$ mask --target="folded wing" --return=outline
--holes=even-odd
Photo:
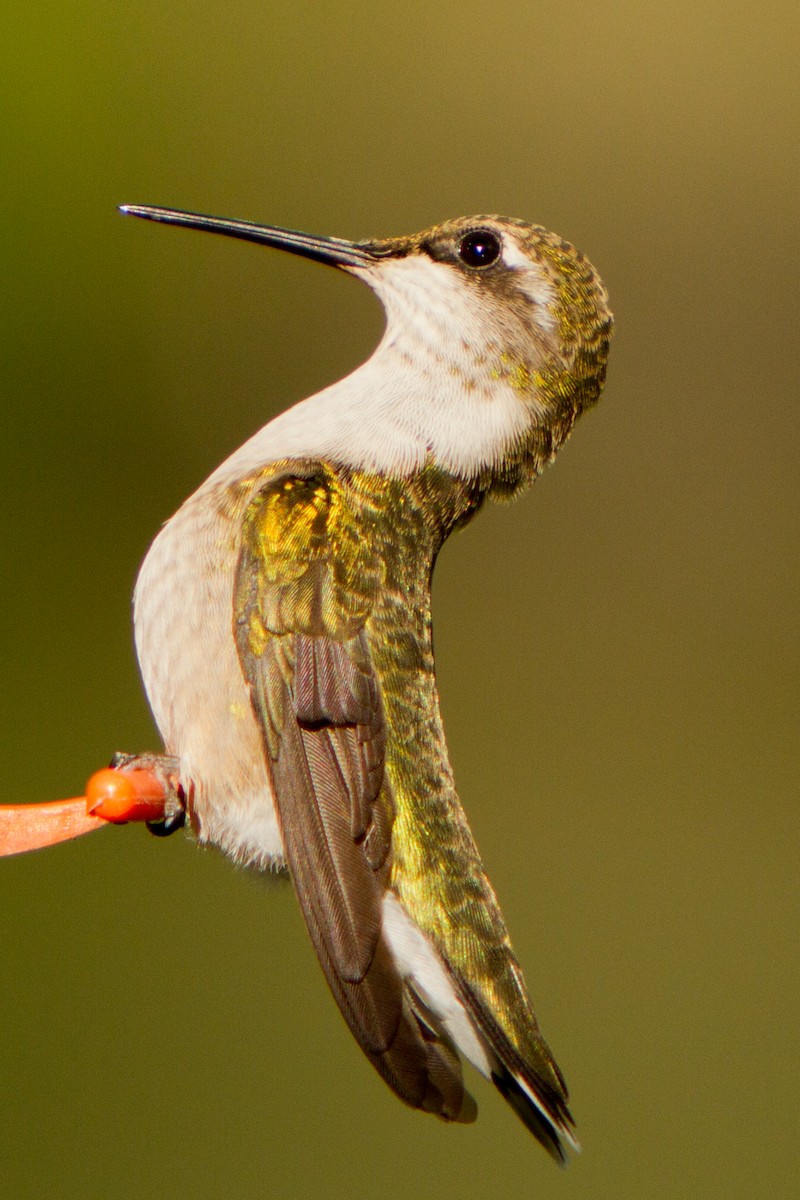
[[[399,974],[382,932],[382,906],[391,860],[394,803],[384,768],[386,729],[379,682],[371,664],[365,626],[381,585],[381,564],[375,560],[345,484],[329,466],[319,463],[290,463],[268,476],[245,513],[234,595],[235,633],[239,657],[263,739],[287,860],[308,929],[332,991],[351,1030],[369,1059],[397,1094],[409,1104],[451,1120],[474,1120],[474,1103],[464,1088],[458,1056],[443,1035],[433,1030],[420,1003]]]

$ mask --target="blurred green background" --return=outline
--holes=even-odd
[[[490,1087],[474,1079],[482,1114],[474,1128],[449,1128],[402,1107],[359,1054],[329,996],[289,888],[263,884],[178,836],[162,844],[138,829],[115,830],[0,865],[0,1193],[5,1197],[437,1197],[789,1197],[797,1186],[798,666],[798,4],[531,1],[374,3],[26,2],[2,6],[2,122],[1,538],[2,802],[73,795],[114,750],[157,746],[132,655],[129,602],[137,567],[159,525],[223,457],[277,411],[355,367],[377,342],[382,314],[370,293],[332,271],[254,247],[122,219],[117,203],[160,203],[353,237],[407,233],[449,216],[494,210],[542,222],[580,245],[605,275],[618,323],[606,395],[529,497],[511,508],[493,507],[444,550],[434,589],[438,660],[445,718],[460,791],[505,910],[546,1033],[569,1080],[584,1153],[559,1174]]]

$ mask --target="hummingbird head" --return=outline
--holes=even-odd
[[[612,322],[606,289],[589,261],[574,246],[542,228],[514,218],[491,215],[452,219],[413,236],[357,243],[368,256],[366,263],[344,267],[363,278],[381,298],[387,313],[386,343],[430,361],[438,375],[444,369],[466,389],[479,392],[490,404],[492,397],[513,395],[518,404],[512,438],[501,459],[508,475],[514,477],[514,466],[523,468],[520,483],[552,457],[582,411],[597,401],[604,382]]]
[[[612,321],[605,288],[590,262],[573,246],[539,226],[495,215],[453,219],[411,236],[359,241],[314,236],[282,228],[146,206],[123,206],[123,212],[161,222],[209,231],[281,249],[337,267],[365,281],[383,302],[387,318],[386,334],[369,364],[373,374],[357,399],[370,403],[359,419],[382,422],[415,445],[396,452],[397,461],[410,466],[423,453],[452,472],[484,476],[495,490],[513,491],[537,474],[568,435],[578,415],[598,399],[604,381]],[[385,466],[372,451],[363,457]]]

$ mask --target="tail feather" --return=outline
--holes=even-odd
[[[545,1108],[504,1064],[500,1063],[490,1076],[494,1085],[526,1127],[561,1167],[567,1164],[567,1149],[578,1152],[580,1147],[571,1130],[572,1120],[566,1107],[562,1105],[562,1113],[557,1117],[549,1112]]]
[[[523,1012],[514,1043],[485,998],[445,958],[419,926],[412,921],[395,895],[389,892],[383,901],[383,932],[405,983],[424,1038],[426,1027],[445,1064],[449,1053],[454,1060],[449,1069],[456,1074],[457,1051],[493,1083],[528,1129],[560,1165],[566,1163],[567,1151],[580,1149],[573,1133],[573,1121],[567,1106],[568,1094],[562,1075],[540,1033],[521,983],[519,997]],[[454,1119],[452,1102],[445,1119],[465,1121],[475,1118],[474,1102],[465,1089],[461,1109]]]
[[[513,1044],[489,1007],[461,975],[450,968],[466,1008],[490,1051],[491,1067],[489,1073],[493,1083],[528,1129],[559,1164],[564,1165],[567,1160],[567,1150],[578,1152],[580,1147],[573,1133],[574,1122],[568,1107],[568,1091],[563,1077],[530,1012],[532,1024],[526,1031],[526,1053],[522,1054]]]

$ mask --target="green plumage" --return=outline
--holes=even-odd
[[[391,1039],[366,1032],[348,990],[363,984],[379,944],[381,890],[391,888],[408,914],[438,952],[470,1012],[506,1065],[522,1075],[558,1121],[569,1122],[563,1080],[540,1034],[503,919],[456,794],[444,738],[435,680],[429,587],[436,556],[446,536],[476,513],[489,483],[457,480],[432,467],[402,481],[335,468],[325,463],[278,463],[245,514],[235,610],[240,655],[264,734],[290,865],[315,943],[343,1012],[367,1051],[389,1050]],[[309,894],[318,885],[331,844],[335,861],[328,890],[335,893],[333,900],[313,903]],[[309,691],[298,663],[311,660],[306,644],[312,645],[316,708],[298,700]],[[352,847],[337,858],[335,844],[339,835],[363,846],[353,869]],[[307,794],[295,783],[306,755],[313,783]],[[355,762],[367,741],[380,756],[380,764]],[[319,735],[324,730],[330,743],[328,764],[321,758]],[[318,826],[309,825],[306,806],[323,810]],[[299,722],[303,749],[289,750]],[[342,743],[343,729],[357,730],[349,748]],[[316,836],[327,843],[312,855],[310,847]],[[374,684],[379,694],[379,717],[369,689]],[[292,771],[284,776],[281,765],[291,757]]]

